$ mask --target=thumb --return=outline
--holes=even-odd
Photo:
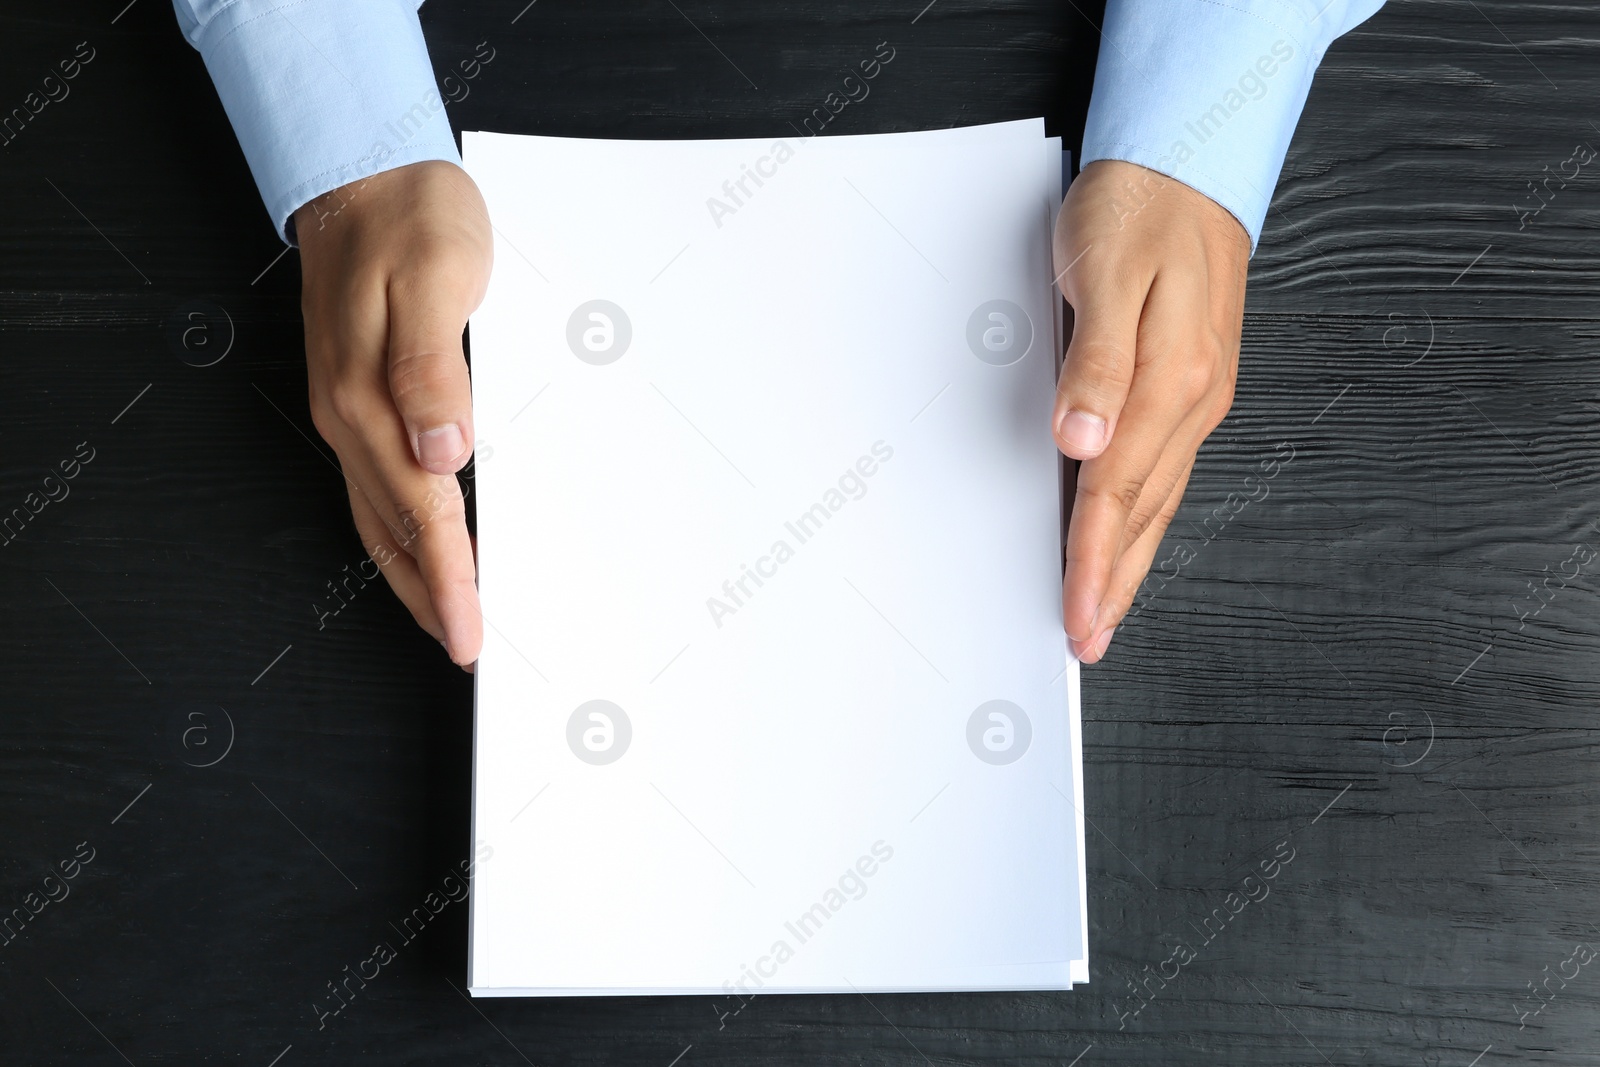
[[[1109,445],[1133,378],[1139,324],[1145,293],[1103,284],[1064,287],[1075,315],[1058,385],[1053,421],[1055,441],[1063,454],[1082,461],[1100,455]]]
[[[470,382],[461,339],[470,306],[451,291],[453,284],[435,274],[424,282],[392,285],[390,296],[388,374],[392,397],[405,425],[407,440],[415,459],[426,471],[441,475],[453,474],[466,464],[474,441]]]

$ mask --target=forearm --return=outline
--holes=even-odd
[[[1259,238],[1268,205],[1315,72],[1329,44],[1379,9],[1380,0],[1109,0],[1082,152],[1083,165],[1099,159],[1121,159],[1161,172],[1207,195],[1234,215],[1250,235],[1252,247]]]
[[[293,216],[296,209],[324,193],[388,169],[425,160],[460,161],[428,57],[413,0],[173,0],[178,19],[186,38],[201,52],[280,237],[296,244]]]

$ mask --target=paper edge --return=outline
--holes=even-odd
[[[1089,983],[1088,945],[1087,874],[1079,671],[1078,661],[1067,649],[1067,694],[1069,729],[1069,761],[1073,773],[1081,958],[1069,960],[1066,984],[1012,984],[993,986],[870,987],[867,991],[855,986],[770,989],[763,992],[794,994],[835,994],[866,991],[882,993],[913,992],[1017,992],[1070,991],[1074,985]],[[611,987],[546,989],[542,988],[479,986],[473,982],[476,905],[472,884],[477,870],[469,878],[467,948],[467,993],[472,997],[680,996],[723,994],[723,989],[710,987],[636,988]],[[1062,168],[1047,213],[1047,260],[1053,244],[1053,230],[1072,167],[1072,151],[1062,148],[1061,137],[1043,138],[1052,160],[1058,152]],[[475,856],[478,826],[477,754],[480,726],[478,677],[474,677],[469,851]],[[1057,372],[1063,359],[1065,342],[1062,300],[1057,295],[1052,305]],[[488,131],[461,131],[461,151],[464,168],[470,148],[484,137],[504,136]],[[1058,506],[1063,537],[1066,529],[1065,459],[1061,457]],[[1006,123],[980,125],[1032,125],[1043,134],[1044,120],[1038,117]],[[766,138],[704,138],[700,141],[762,140]],[[581,140],[587,138],[543,138],[550,140]],[[1047,262],[1047,270],[1053,275],[1053,263]],[[874,136],[878,134],[861,134],[842,137]],[[633,143],[651,143],[636,138]]]

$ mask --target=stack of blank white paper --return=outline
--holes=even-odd
[[[486,635],[477,680],[469,986],[476,996],[1062,989],[1088,979],[1077,667],[1065,649],[1061,609],[1061,466],[1049,429],[1061,328],[1050,260],[1050,228],[1062,195],[1062,147],[1035,121],[894,135],[679,142],[600,141],[467,133],[464,161],[485,195],[497,234],[493,282],[471,325],[480,580]]]

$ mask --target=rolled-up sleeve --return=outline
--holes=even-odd
[[[325,192],[391,168],[427,160],[460,161],[421,31],[416,0],[173,0],[181,29],[201,54],[236,133],[273,224],[286,243],[296,244],[292,216],[296,209]]]
[[[1232,213],[1247,230],[1254,248],[1315,71],[1330,43],[1377,11],[1380,0],[1108,0],[1081,159],[1084,164],[1101,159],[1123,160],[1156,170],[1202,192]]]

